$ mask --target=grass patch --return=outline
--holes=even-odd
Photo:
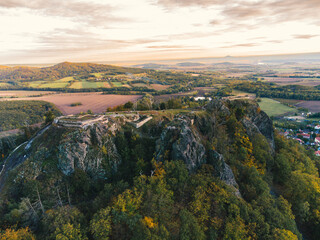
[[[0,83],[0,87],[6,87],[13,86],[11,84],[7,83]]]
[[[104,73],[90,73],[93,75],[98,78],[102,78],[104,75]]]
[[[78,81],[76,82],[75,82],[68,88],[78,89],[82,89],[82,82]]]
[[[76,103],[71,103],[70,106],[73,107],[79,106],[83,104],[80,102],[74,102]]]
[[[34,88],[39,88],[41,84],[44,84],[46,82],[44,81],[36,81],[28,83],[28,86]]]
[[[294,108],[289,108],[291,107],[286,106],[279,102],[269,98],[261,98],[261,102],[259,102],[259,104],[260,108],[270,116],[277,116],[282,115],[286,113],[294,113],[298,112],[298,110]]]
[[[60,79],[55,82],[69,82],[74,80],[74,77],[66,77],[61,79]]]
[[[97,88],[97,83],[95,82],[84,81],[86,80],[82,81],[82,88]]]
[[[40,86],[37,87],[41,88],[65,88],[68,84],[68,82],[48,82],[50,83],[45,83],[40,85]]]
[[[111,82],[111,84],[115,87],[122,87],[123,83],[122,85],[122,82]]]

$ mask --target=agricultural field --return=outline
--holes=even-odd
[[[4,87],[3,88],[11,86],[11,84],[7,83],[0,83],[0,87]]]
[[[315,113],[320,112],[320,101],[300,101],[300,103],[296,104],[297,107],[301,107],[309,109],[309,111],[313,112]]]
[[[57,81],[53,82],[47,82],[42,84],[37,88],[66,88],[68,84],[68,82],[60,82]]]
[[[148,85],[144,83],[136,83],[132,84],[134,87],[148,87]]]
[[[155,84],[150,84],[150,86],[151,88],[156,90],[159,91],[165,90],[172,86],[173,85],[169,85]]]
[[[44,96],[38,97],[30,97],[14,99],[8,98],[0,99],[0,101],[21,100],[39,100],[49,102],[54,104],[64,115],[75,114],[82,112],[85,112],[89,110],[93,111],[95,113],[101,113],[105,111],[108,107],[112,107],[123,104],[129,101],[133,102],[138,100],[142,96],[138,95],[108,95],[97,92],[90,93],[63,93]],[[79,102],[83,105],[76,106],[72,106],[70,104]]]
[[[114,87],[122,87],[123,86],[122,82],[117,81],[115,82],[111,82],[111,85]]]
[[[252,93],[249,93],[238,90],[232,90],[232,96],[226,97],[230,100],[241,99],[254,99],[256,98],[256,94]]]
[[[282,104],[278,101],[268,98],[261,98],[261,102],[259,102],[259,104],[260,108],[270,116],[279,116],[288,113],[294,113],[298,112],[298,110],[294,108],[291,108],[287,106]]]
[[[44,95],[53,94],[56,92],[50,91],[28,91],[18,90],[14,91],[8,90],[1,90],[0,93],[0,98],[15,98],[24,97],[35,96]]]
[[[265,77],[264,80],[264,82],[270,82],[275,83],[279,85],[294,85],[311,86],[316,86],[320,85],[320,79],[318,78],[294,78],[276,77]]]

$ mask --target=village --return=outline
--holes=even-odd
[[[316,156],[320,157],[320,121],[312,121],[304,119],[286,117],[285,119],[290,122],[290,120],[293,124],[298,123],[303,123],[300,125],[305,126],[297,129],[280,127],[276,127],[276,129],[279,133],[281,135],[287,138],[288,139],[292,139],[299,142],[300,144],[305,146],[308,149],[313,149]]]

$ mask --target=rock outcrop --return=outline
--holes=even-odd
[[[77,168],[81,169],[91,174],[96,176],[103,175],[105,170],[101,167],[103,159],[105,159],[107,154],[112,157],[112,168],[115,172],[117,167],[120,164],[121,160],[116,148],[111,138],[107,135],[108,129],[106,126],[100,124],[96,124],[91,126],[84,130],[76,130],[68,134],[63,141],[59,144],[58,149],[58,159],[59,163],[58,166],[61,171],[66,175],[71,174]],[[104,149],[105,153],[101,150]]]
[[[223,156],[217,152],[213,150],[209,150],[208,155],[208,164],[211,164],[214,168],[214,173],[213,171],[214,176],[218,178],[227,184],[235,189],[235,193],[237,196],[241,196],[241,195],[238,189],[238,185],[236,181],[233,173],[231,168],[230,167],[224,160]]]
[[[205,147],[201,144],[200,139],[190,128],[191,120],[186,118],[178,117],[169,126],[165,128],[160,137],[156,143],[156,159],[159,161],[170,159],[175,160],[180,160],[184,161],[189,171],[192,172],[199,168],[202,164],[206,162],[205,151]]]

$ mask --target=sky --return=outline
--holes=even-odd
[[[34,64],[56,63],[65,61],[84,62],[100,62],[104,61],[115,62],[159,60],[210,57],[262,55],[296,53],[320,52],[320,19],[318,15],[320,11],[320,0],[315,0],[0,0],[0,64]]]

